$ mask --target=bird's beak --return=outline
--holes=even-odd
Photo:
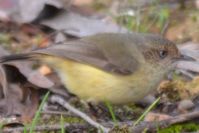
[[[195,59],[187,55],[179,54],[181,55],[173,60],[178,61],[182,60],[181,61],[183,60],[184,61],[195,61]]]

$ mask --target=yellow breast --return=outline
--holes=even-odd
[[[46,62],[52,66],[58,73],[62,81],[69,91],[74,94],[85,100],[98,102],[99,101],[108,101],[115,104],[127,103],[128,102],[136,101],[143,97],[147,94],[152,90],[155,89],[154,85],[158,83],[159,78],[156,77],[157,79],[151,83],[150,82],[156,79],[151,79],[156,75],[152,75],[150,71],[145,71],[147,70],[143,67],[142,67],[131,75],[128,76],[118,75],[106,72],[97,68],[84,64],[79,63],[71,60],[66,60],[54,57],[49,57],[51,58],[46,58]],[[55,62],[56,59],[56,64]]]

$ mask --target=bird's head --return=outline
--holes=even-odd
[[[174,63],[176,60],[177,59],[181,58],[181,55],[178,49],[174,43],[160,36],[156,35],[147,35],[143,38],[144,40],[144,47],[142,48],[142,52],[146,61],[146,62],[153,63],[155,65],[159,65],[165,67],[167,67]]]

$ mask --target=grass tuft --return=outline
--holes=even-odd
[[[48,91],[45,95],[40,105],[38,110],[37,111],[34,118],[33,119],[30,129],[29,133],[33,133],[34,128],[35,128],[38,121],[40,117],[41,111],[43,107],[49,96],[50,92]]]

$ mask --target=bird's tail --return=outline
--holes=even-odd
[[[33,53],[23,53],[25,54],[21,54],[9,55],[1,57],[0,58],[0,63],[11,62],[11,61],[24,60],[33,60],[37,59],[38,55]]]

